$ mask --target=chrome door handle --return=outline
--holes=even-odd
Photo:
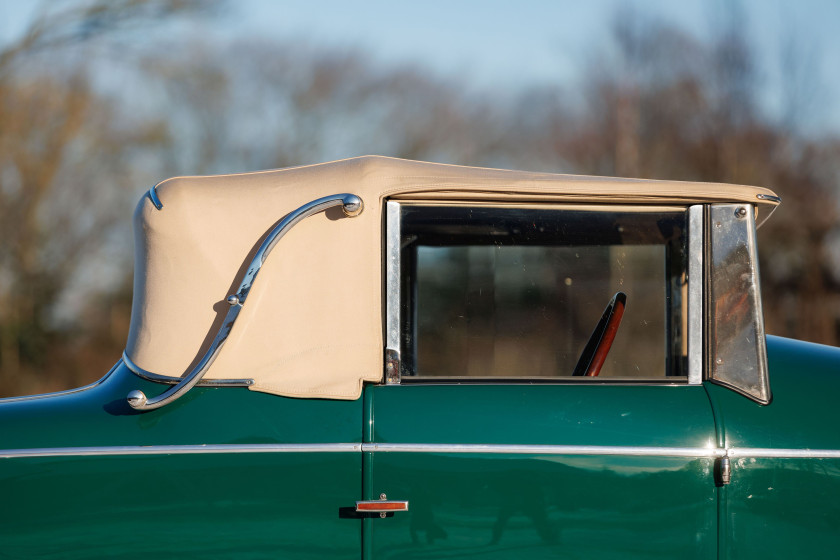
[[[402,511],[408,511],[409,502],[404,500],[372,500],[368,501],[356,501],[356,512],[365,513],[390,513]]]
[[[356,501],[356,512],[370,514],[375,513],[379,513],[380,517],[384,518],[397,512],[408,511],[409,502],[406,500],[388,500],[386,494],[382,493],[379,500],[374,500]]]

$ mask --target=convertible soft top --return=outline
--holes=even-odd
[[[188,372],[207,350],[227,311],[226,298],[236,290],[257,247],[273,225],[290,212],[315,199],[339,193],[357,194],[364,202],[363,214],[349,220],[340,212],[323,212],[302,221],[284,236],[265,263],[232,332],[204,379],[253,379],[252,390],[293,397],[358,399],[363,382],[383,379],[382,208],[386,198],[425,201],[612,203],[654,205],[730,202],[755,204],[762,222],[780,201],[771,190],[747,186],[535,173],[427,163],[375,156],[365,156],[321,164],[242,174],[171,178],[157,185],[138,205],[134,215],[135,243],[134,299],[126,356],[142,370],[176,378]]]

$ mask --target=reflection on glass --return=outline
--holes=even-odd
[[[406,375],[453,377],[511,377],[544,378],[571,376],[582,350],[611,297],[620,290],[628,296],[624,319],[600,376],[605,377],[661,377],[667,375],[683,375],[683,299],[685,288],[685,212],[606,212],[571,210],[428,208],[407,208],[403,216],[403,356]]]
[[[764,403],[769,402],[770,397],[766,368],[766,355],[756,255],[754,239],[755,232],[753,209],[747,205],[715,205],[710,210],[711,232],[711,308],[713,320],[710,326],[710,335],[713,357],[711,366],[713,379],[730,386]]]

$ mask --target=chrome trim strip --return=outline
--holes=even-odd
[[[686,447],[551,445],[479,444],[400,444],[378,443],[323,443],[319,444],[223,444],[189,445],[121,446],[45,448],[0,450],[0,459],[57,457],[199,454],[248,453],[336,453],[359,452],[444,453],[459,454],[475,454],[479,453],[496,454],[561,455],[680,457],[737,458],[829,458],[840,459],[840,450],[826,449],[716,448]]]
[[[158,196],[156,190],[157,184],[149,189],[147,194],[153,204],[157,210],[162,210],[163,206],[162,202]]]
[[[732,458],[840,458],[840,450],[824,449],[781,449],[759,448],[732,448],[728,450],[727,455]]]
[[[341,206],[346,217],[357,217],[363,210],[363,200],[357,196],[346,192],[316,199],[289,213],[272,228],[256,252],[236,293],[228,296],[226,300],[230,307],[220,328],[208,349],[192,370],[181,378],[177,385],[171,387],[159,395],[150,399],[140,390],[132,390],[126,397],[128,404],[136,410],[153,410],[166,405],[181,397],[200,381],[217,357],[233,327],[263,264],[272,250],[283,236],[300,221],[308,217],[336,206]]]
[[[401,221],[400,204],[390,200],[386,204],[385,240],[385,288],[386,330],[385,334],[386,372],[386,384],[398,384],[400,380],[400,333],[401,325],[400,308],[401,302],[400,283]]]
[[[763,194],[758,194],[756,195],[757,199],[762,200],[773,201],[771,202],[781,203],[782,201],[781,197]]]
[[[569,455],[626,456],[744,458],[840,458],[840,450],[824,449],[782,449],[760,448],[731,448],[727,449],[715,448],[681,447],[609,446],[563,445],[449,444],[408,444],[366,443],[361,445],[363,452],[445,453],[481,453]]]
[[[172,445],[140,446],[80,447],[17,449],[0,451],[0,459],[44,457],[152,455],[243,453],[316,453],[361,452],[361,443],[328,443],[326,444],[250,444]]]
[[[56,397],[74,394],[89,390],[98,386],[105,382],[108,377],[116,370],[120,363],[119,360],[103,377],[96,381],[82,387],[48,393],[12,397],[0,398],[0,404],[4,404],[8,403],[26,401]]]
[[[123,351],[122,360],[126,367],[133,373],[139,377],[154,382],[174,385],[182,381],[182,378],[164,376],[150,372],[141,368],[131,360],[125,351]],[[223,387],[246,387],[254,384],[254,379],[203,379],[196,384],[196,386]]]
[[[634,456],[684,457],[724,457],[726,450],[715,448],[683,447],[609,446],[565,445],[466,444],[408,444],[364,443],[361,451],[368,452],[438,453],[456,453],[522,454],[541,455],[569,455]]]
[[[688,385],[698,385],[702,382],[703,370],[703,334],[704,316],[703,309],[704,267],[704,207],[700,205],[689,206],[688,217],[689,224],[688,255],[688,317],[687,321],[688,333]]]

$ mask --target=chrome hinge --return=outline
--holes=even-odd
[[[387,384],[400,384],[400,354],[397,350],[386,348],[385,351],[385,380]]]
[[[730,458],[725,456],[717,459],[715,466],[715,478],[717,486],[724,486],[729,484],[731,480],[731,465]]]

